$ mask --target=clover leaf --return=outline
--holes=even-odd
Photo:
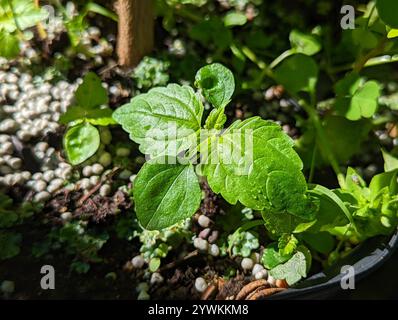
[[[357,73],[352,73],[336,83],[335,90],[337,96],[335,106],[336,110],[339,114],[343,115],[349,120],[355,121],[364,118],[371,118],[375,113],[378,106],[378,99],[380,95],[380,85],[375,81],[369,81],[365,82]]]

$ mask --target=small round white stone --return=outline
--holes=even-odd
[[[82,171],[83,176],[88,177],[90,177],[92,174],[93,173],[92,168],[91,166],[85,166]]]
[[[202,293],[207,289],[208,285],[203,277],[199,277],[195,279],[195,288],[198,292]]]
[[[145,262],[144,258],[140,255],[139,255],[135,256],[135,257],[131,259],[131,262],[134,268],[136,268],[140,269],[144,266]]]
[[[241,262],[241,267],[245,270],[251,270],[253,268],[254,264],[253,260],[249,258],[243,258]]]
[[[47,201],[51,197],[50,193],[46,191],[42,191],[42,192],[37,193],[34,198],[34,201],[37,202],[42,202]]]
[[[72,218],[72,213],[70,212],[65,212],[61,214],[61,219],[65,221],[70,221]]]
[[[201,227],[206,228],[209,226],[211,221],[210,220],[207,216],[203,215],[200,215],[198,219],[198,223]]]
[[[38,180],[34,186],[33,186],[35,191],[37,192],[41,192],[45,190],[47,188],[47,184],[46,182],[42,180]]]
[[[43,179],[48,182],[49,182],[55,178],[55,174],[53,170],[49,170],[43,173]]]
[[[220,250],[218,246],[219,245],[213,244],[211,244],[209,248],[209,254],[215,257],[219,256],[220,252]]]
[[[90,180],[88,178],[84,178],[80,180],[80,187],[83,189],[89,189],[91,186]]]
[[[267,270],[264,269],[260,271],[255,274],[255,279],[258,280],[263,279],[267,279],[268,274]]]
[[[101,164],[97,163],[92,165],[92,173],[96,175],[100,175],[104,170],[104,168]]]
[[[264,268],[263,266],[259,264],[255,264],[253,267],[252,271],[252,275],[256,275],[259,272],[265,269]]]
[[[103,184],[105,185],[101,186],[100,191],[99,190],[100,195],[104,197],[110,195],[111,191],[111,186],[107,184]]]
[[[202,251],[207,251],[208,249],[208,245],[209,245],[207,240],[199,238],[195,238],[193,243],[195,248],[196,248]]]

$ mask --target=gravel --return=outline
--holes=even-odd
[[[245,270],[252,270],[254,265],[254,263],[252,259],[248,258],[243,258],[241,262],[241,267]]]
[[[203,277],[199,277],[195,279],[195,288],[198,292],[202,293],[207,289],[208,285]]]

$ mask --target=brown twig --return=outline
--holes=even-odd
[[[105,181],[109,180],[121,169],[117,167],[114,167],[110,173],[109,173],[104,177],[86,194],[81,197],[78,201],[78,207],[82,206],[86,200],[90,198],[93,194],[97,192]]]
[[[171,262],[165,265],[161,268],[160,268],[159,272],[165,271],[166,270],[171,269],[175,267],[179,264],[198,255],[198,250],[194,250],[182,258]]]

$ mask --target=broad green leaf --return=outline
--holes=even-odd
[[[380,85],[375,81],[369,81],[365,82],[360,78],[358,74],[351,73],[337,83],[335,89],[337,96],[335,106],[336,110],[339,114],[343,115],[348,119],[354,121],[363,118],[371,118],[375,113],[378,106],[378,99],[380,95]]]
[[[8,31],[0,31],[0,56],[9,59],[15,58],[19,53],[20,51],[19,44],[19,40],[17,36],[7,32]]]
[[[383,21],[384,22],[391,27],[396,28],[398,28],[398,14],[397,16],[398,8],[398,2],[395,0],[377,0],[376,5],[378,13],[380,17]]]
[[[88,72],[84,77],[83,82],[78,88],[75,94],[77,104],[84,108],[90,109],[95,107],[99,107],[99,106],[108,104],[108,97],[106,89],[102,85],[101,80],[94,72]]]
[[[279,251],[278,245],[277,243],[273,243],[269,245],[264,249],[264,251],[261,260],[262,263],[266,269],[272,269],[281,264],[289,260],[292,256],[292,254],[284,255],[286,254],[281,254]]]
[[[394,157],[394,156],[383,149],[382,148],[382,153],[384,161],[384,168],[385,172],[393,171],[397,169],[398,169],[398,158]]]
[[[68,130],[64,137],[64,146],[69,162],[74,165],[77,165],[83,162],[95,154],[99,147],[100,143],[100,136],[98,131],[95,127],[88,123],[84,123],[73,127]]]
[[[390,39],[398,37],[398,29],[391,29],[388,33],[387,37]]]
[[[289,37],[290,42],[293,49],[298,53],[300,53],[311,56],[317,53],[321,50],[321,45],[319,41],[315,35],[303,33],[297,30],[292,30]]]
[[[47,18],[49,13],[44,9],[35,7],[34,1],[20,0],[12,0],[8,1],[4,1],[0,9],[0,31],[3,30],[9,33],[16,31],[19,27],[22,31],[28,28],[35,26],[39,22]],[[18,27],[15,22],[15,21],[17,21]]]
[[[155,157],[159,155],[169,155],[174,156],[196,144],[200,133],[202,115],[204,107],[192,88],[175,84],[170,84],[166,87],[160,87],[151,89],[148,93],[139,95],[133,98],[130,103],[119,108],[114,112],[113,117],[130,135],[131,139],[140,145],[140,151],[145,154]]]
[[[317,81],[318,73],[318,67],[315,61],[310,57],[306,55],[302,54],[296,54],[284,60],[279,67],[278,66],[275,72],[275,77],[276,81],[284,86],[290,92],[295,94],[301,91],[308,92],[314,92]]]
[[[292,258],[283,264],[281,264],[270,270],[270,274],[273,278],[278,279],[285,279],[289,285],[293,285],[303,278],[307,276],[307,262],[306,257],[303,252],[299,251],[292,256]]]
[[[241,203],[246,206],[256,210],[261,210],[267,208],[276,211],[284,211],[291,214],[308,219],[314,216],[316,209],[311,200],[306,195],[307,187],[305,179],[301,171],[302,167],[301,160],[293,149],[293,142],[281,129],[275,122],[263,120],[257,116],[243,121],[236,121],[223,133],[211,135],[207,140],[207,144],[202,143],[200,151],[202,159],[201,168],[202,174],[206,176],[210,186],[215,193],[219,193],[231,204]]]
[[[61,116],[59,121],[63,124],[76,123],[77,120],[81,120],[81,122],[86,121],[94,125],[106,126],[118,123],[112,118],[113,110],[109,108],[97,109],[88,109],[78,106],[73,106],[68,108],[66,112]]]
[[[335,241],[333,237],[329,233],[325,232],[320,232],[316,233],[305,233],[301,236],[303,240],[307,243],[310,248],[314,250],[323,254],[327,254],[329,253],[334,249],[335,245]]]
[[[222,108],[226,106],[230,101],[235,89],[235,84],[234,77],[231,71],[222,65],[218,63],[213,64],[209,65],[202,68],[197,72],[195,79],[195,86],[201,89],[204,96],[215,108]]]
[[[241,26],[247,23],[247,18],[245,14],[241,12],[229,12],[224,18],[224,22],[225,26],[230,27],[237,26]]]
[[[148,230],[161,229],[168,227],[177,223],[184,219],[191,217],[199,207],[202,195],[198,180],[192,165],[168,164],[160,164],[148,162],[141,168],[135,180],[133,194],[137,216],[142,226]]]

